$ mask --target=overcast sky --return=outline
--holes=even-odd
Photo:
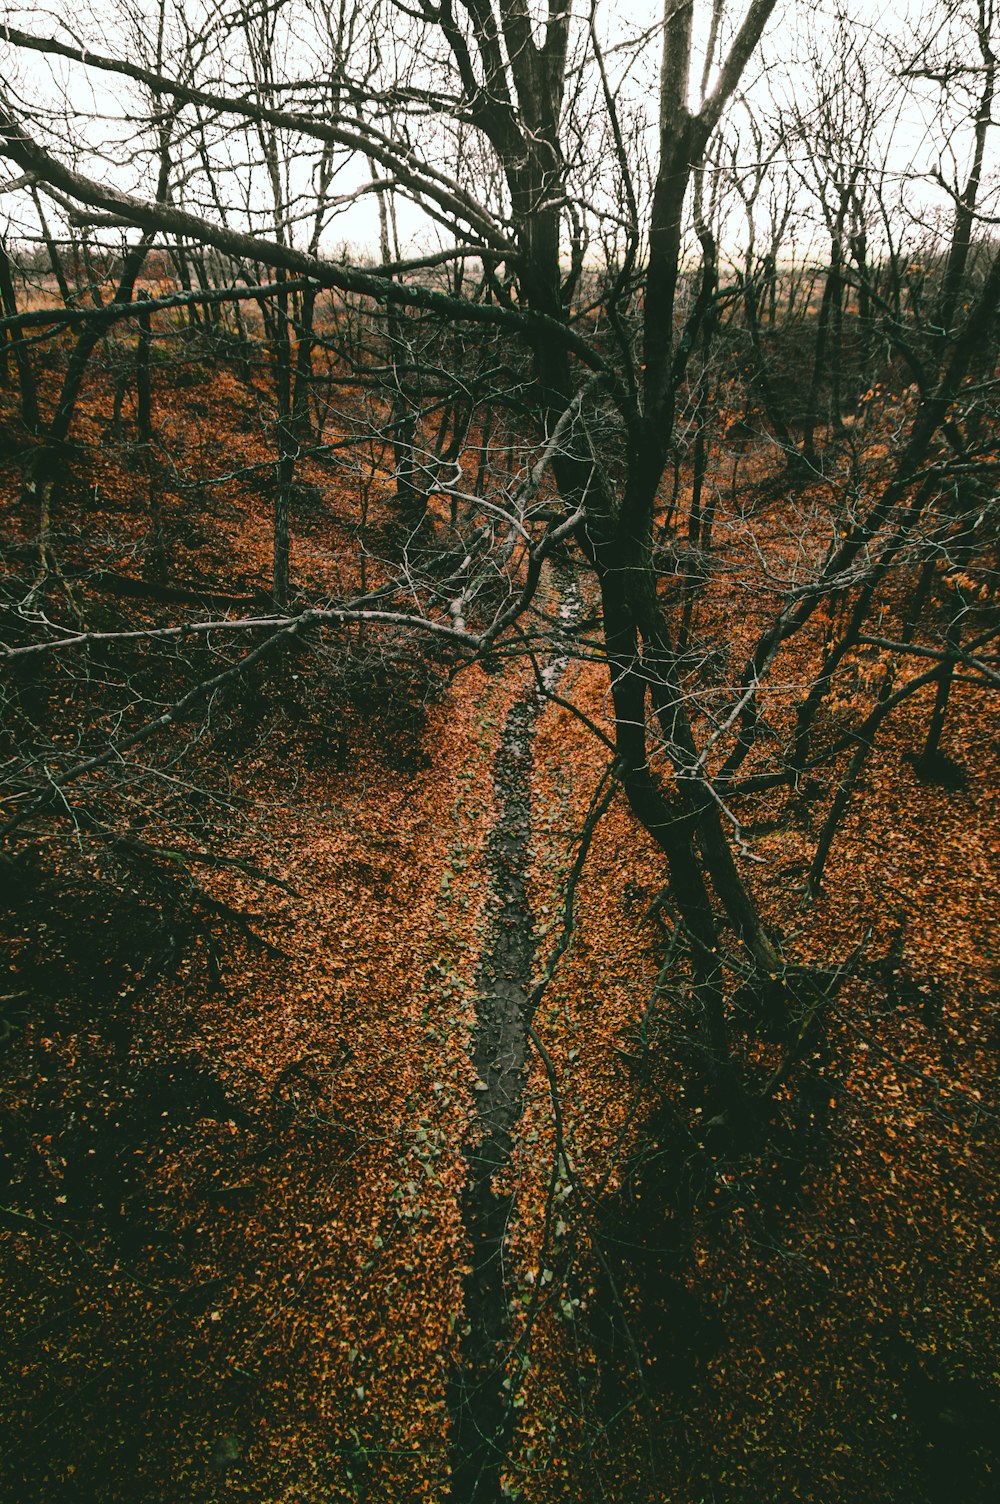
[[[884,160],[886,192],[895,197],[897,213],[907,210],[927,225],[948,211],[950,200],[933,179],[938,168],[959,182],[967,169],[969,126],[950,137],[940,119],[941,92],[931,83],[909,88],[902,100],[892,86],[900,55],[912,54],[915,35],[929,31],[932,17],[945,9],[908,0],[850,0],[850,34],[868,71],[867,90],[879,102],[866,140],[874,157]],[[808,113],[814,94],[813,75],[833,68],[845,28],[838,0],[780,0],[758,54],[744,80],[751,109],[760,119],[774,113],[775,102]],[[123,144],[130,130],[123,117],[138,96],[124,83],[97,72],[2,46],[3,75],[29,108],[56,102],[66,92],[78,114],[73,129],[85,132],[96,149],[106,148],[109,160],[81,158],[81,169],[103,174],[120,170],[122,186],[137,186]],[[612,70],[627,56],[614,45],[657,25],[661,14],[657,0],[599,0],[598,15]],[[78,40],[100,52],[128,46],[127,33],[114,20],[115,7],[106,0],[85,0],[67,10],[69,30]],[[660,41],[654,33],[633,60],[618,90],[622,108],[644,109],[654,124]],[[377,246],[377,217],[374,202],[368,200],[333,221],[324,244],[332,252],[345,242],[372,250]],[[807,133],[786,151],[804,182],[797,202],[799,240],[820,224],[819,211],[807,188],[815,174],[817,146]],[[9,23],[40,34],[60,34],[56,8],[5,6]],[[423,249],[439,236],[413,208],[400,201],[398,218],[402,240]],[[750,171],[757,151],[750,131],[737,129],[737,170]],[[340,193],[356,188],[369,172],[363,161],[345,169],[336,183]],[[14,228],[26,211],[24,193],[4,198]],[[711,0],[694,0],[699,35],[704,36]],[[220,135],[218,150],[226,151],[230,139],[239,162],[240,134]],[[861,84],[862,63],[854,59],[847,82],[853,91]],[[192,23],[202,10],[199,0],[178,6]],[[401,44],[412,22],[399,12],[396,27]],[[728,227],[738,242],[742,234],[737,214]],[[739,23],[744,6],[732,11],[731,27]],[[944,36],[940,44],[946,52],[956,39]],[[308,174],[309,162],[302,157],[298,174]],[[971,0],[960,0],[968,14]],[[693,79],[701,72],[696,58]]]

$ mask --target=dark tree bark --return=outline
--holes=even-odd
[[[39,414],[36,382],[31,362],[20,331],[15,328],[12,342],[20,392],[21,419],[29,433],[35,433],[39,426]],[[15,317],[18,311],[12,271],[12,262],[5,243],[0,238],[0,305],[7,317]],[[7,337],[5,332],[4,339],[4,351],[6,360]]]

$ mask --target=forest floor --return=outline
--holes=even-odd
[[[44,826],[4,855],[3,1192],[0,1196],[5,1430],[0,1489],[20,1501],[352,1501],[440,1504],[450,1496],[454,1429],[492,1342],[504,1340],[506,1490],[529,1502],[990,1500],[999,1474],[996,880],[1000,866],[999,728],[983,696],[955,687],[944,742],[961,775],[952,788],[919,780],[913,762],[930,701],[914,695],[879,744],[832,849],[821,897],[802,908],[803,879],[839,768],[808,790],[762,798],[746,828],[753,889],[795,960],[831,967],[864,947],[780,1133],[685,1197],[698,1139],[671,1137],[665,1102],[687,1111],[678,1000],[663,983],[662,863],[616,794],[597,823],[576,889],[573,934],[533,1017],[541,1052],[519,1028],[520,1002],[560,939],[567,874],[606,773],[607,751],[566,705],[541,703],[530,667],[385,665],[382,685],[354,684],[308,647],[265,668],[246,702],[222,704],[204,741],[178,730],[186,782],[175,797],[228,856],[264,867],[286,886],[254,882],[236,868],[195,870],[201,892],[254,917],[247,927],[207,921],[188,866],[144,874],[86,830]],[[170,583],[250,597],[267,585],[270,561],[269,461],[244,382],[198,362],[157,386],[157,423],[191,465],[159,497]],[[148,479],[109,430],[110,384],[88,388],[52,538],[65,577],[91,622],[159,620],[166,607],[114,594],[121,577],[140,578],[149,536]],[[311,599],[338,592],[357,576],[359,478],[321,461],[304,461],[293,529],[293,577]],[[725,619],[734,663],[755,629],[737,516],[719,519],[717,566],[699,604],[705,627]],[[38,522],[18,492],[23,455],[9,391],[0,393],[2,527],[11,580],[34,576]],[[59,676],[15,688],[58,745],[60,720],[97,689]],[[559,662],[559,695],[606,729],[608,683],[599,663]],[[152,842],[167,826],[151,779],[130,794],[133,825]],[[376,476],[365,493],[370,541],[392,535],[390,489]],[[795,537],[804,500],[776,501],[754,527]],[[564,593],[555,570],[543,587],[552,613]]]

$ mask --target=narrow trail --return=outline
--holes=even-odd
[[[510,1164],[522,1110],[528,1046],[527,1000],[534,972],[535,932],[528,891],[531,827],[531,792],[534,729],[547,700],[535,684],[529,684],[507,714],[493,765],[496,816],[485,854],[490,922],[477,979],[476,1022],[472,1051],[477,1079],[478,1140],[467,1152],[468,1173],[462,1215],[471,1246],[471,1268],[464,1288],[465,1328],[460,1362],[449,1387],[453,1504],[497,1504],[504,1498],[501,1481],[514,1417],[504,1382],[510,1330],[505,1254],[506,1233],[516,1196],[496,1194],[492,1183]],[[560,594],[559,619],[569,629],[581,615],[582,603],[573,575],[560,571],[556,577]],[[568,646],[558,645],[541,673],[545,689],[552,692],[569,663]]]

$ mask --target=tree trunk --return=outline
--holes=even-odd
[[[281,291],[275,298],[275,336],[278,458],[275,469],[275,490],[273,548],[273,594],[276,604],[283,609],[287,607],[289,596],[290,522],[293,476],[298,445],[295,435],[292,402],[292,371],[288,295]],[[280,283],[285,280],[284,274],[279,272],[277,279]]]
[[[12,332],[12,343],[20,390],[21,418],[26,429],[31,433],[38,432],[39,415],[35,377],[24,341],[19,331],[15,328]],[[13,278],[13,265],[5,243],[0,238],[0,304],[6,317],[16,317],[18,311]]]
[[[817,324],[813,365],[807,404],[803,441],[803,458],[814,467],[818,459],[815,441],[815,430],[819,421],[819,399],[825,371],[830,330],[833,319],[835,304],[839,305],[841,252],[839,236],[835,236],[831,245],[831,252]]]

